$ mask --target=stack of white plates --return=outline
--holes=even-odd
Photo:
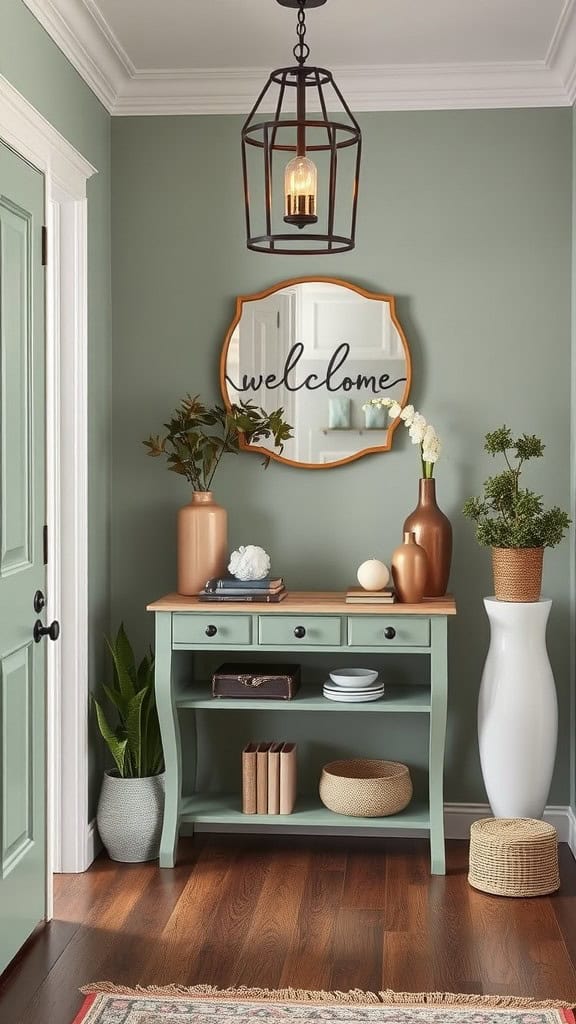
[[[330,673],[330,680],[324,684],[323,693],[327,699],[345,703],[351,703],[372,701],[380,699],[384,694],[384,683],[379,681],[377,671],[358,668],[335,670]]]

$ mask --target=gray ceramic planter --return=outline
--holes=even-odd
[[[165,791],[165,773],[153,777],[124,779],[105,771],[97,812],[97,822],[99,834],[111,860],[123,862],[140,862],[152,860],[158,857],[163,818]]]

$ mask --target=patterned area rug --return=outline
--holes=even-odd
[[[569,1004],[552,1000],[540,1001],[511,997],[460,995],[445,993],[396,993],[389,991],[374,993],[355,991],[346,993],[308,992],[290,989],[274,991],[253,989],[219,990],[203,985],[188,989],[178,987],[128,990],[105,982],[82,990],[87,995],[84,1004],[73,1024],[576,1024],[574,1013]]]

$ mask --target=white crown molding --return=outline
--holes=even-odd
[[[572,106],[576,99],[576,0],[566,0],[555,30],[546,58],[546,65],[558,74],[565,90],[568,104]]]
[[[560,77],[542,62],[526,62],[514,64],[505,63],[344,67],[332,67],[335,78],[352,110],[360,111],[459,109],[550,106],[562,106],[568,103]],[[115,103],[113,113],[118,115],[248,113],[268,75],[269,69],[223,68],[197,70],[189,69],[136,71]]]
[[[250,110],[268,73],[266,68],[146,69],[137,69],[101,13],[96,0],[23,0],[110,113],[114,115],[148,115],[246,113]],[[467,109],[562,106],[572,105],[576,98],[576,0],[566,0],[544,61],[347,67],[333,68],[335,76],[352,109],[358,111]]]
[[[23,0],[26,5],[71,63],[107,110],[112,113],[116,101],[134,72],[134,67],[92,0]]]

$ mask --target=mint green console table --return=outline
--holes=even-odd
[[[147,606],[156,619],[156,695],[166,766],[166,797],[159,866],[166,868],[174,867],[179,833],[182,823],[233,831],[248,825],[300,833],[336,830],[371,830],[378,836],[389,830],[417,830],[430,835],[431,873],[445,874],[443,803],[443,770],[447,706],[447,620],[457,612],[453,598],[428,599],[417,605],[346,604],[344,593],[292,593],[280,604],[204,604],[196,598],[170,594]],[[180,709],[255,711],[270,711],[272,707],[283,715],[298,712],[332,715],[410,713],[429,716],[428,800],[414,799],[403,812],[389,817],[361,818],[334,814],[317,799],[300,799],[292,815],[243,815],[239,796],[197,792],[190,796],[183,796]],[[232,653],[267,652],[275,659],[283,653],[319,652],[324,653],[426,655],[430,661],[427,683],[387,688],[383,700],[350,705],[329,701],[318,691],[304,685],[293,700],[280,703],[261,699],[212,699],[209,680],[192,679],[187,661],[179,652],[215,652],[229,660]]]

